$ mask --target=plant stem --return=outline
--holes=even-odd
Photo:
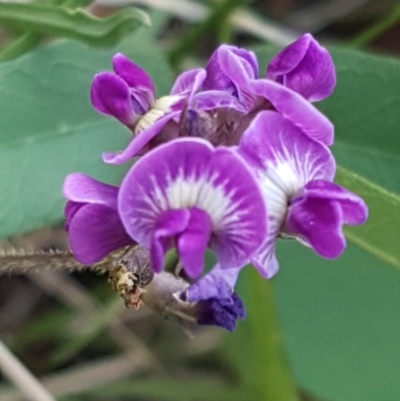
[[[170,53],[170,61],[173,67],[177,68],[179,63],[185,55],[192,51],[195,46],[202,37],[210,32],[215,31],[218,25],[227,23],[227,20],[230,14],[238,7],[248,2],[250,0],[226,0],[215,6],[215,7],[206,20],[199,25],[192,28],[187,35],[185,35],[176,48]]]
[[[363,48],[376,38],[378,37],[397,23],[400,19],[400,5],[397,5],[392,12],[390,12],[388,16],[365,30],[353,40],[348,44],[352,47],[357,48]]]
[[[43,36],[43,35],[28,31],[24,33],[16,39],[14,40],[4,48],[0,50],[0,61],[5,61],[9,60],[14,59],[31,50],[35,48],[40,42]]]

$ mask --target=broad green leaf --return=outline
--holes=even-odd
[[[400,268],[400,248],[398,243],[400,236],[400,196],[389,192],[381,187],[343,168],[339,168],[337,172],[336,181],[343,186],[352,190],[357,193],[365,200],[369,207],[369,217],[367,223],[362,227],[346,227],[345,231],[346,237],[360,246],[386,262]]]
[[[62,218],[64,200],[61,193],[61,188],[66,175],[75,171],[82,171],[104,181],[117,183],[126,168],[106,165],[100,160],[102,152],[124,149],[130,138],[130,132],[111,118],[97,114],[91,107],[89,99],[89,87],[94,74],[102,70],[111,70],[111,57],[119,49],[148,71],[155,81],[159,95],[167,94],[171,83],[171,74],[158,47],[143,40],[136,42],[134,36],[124,41],[116,50],[98,51],[76,42],[64,41],[47,46],[18,59],[0,65],[0,179],[1,185],[0,208],[0,238],[26,232],[39,227],[55,223]]]
[[[21,29],[39,33],[45,33],[78,40],[86,43],[92,46],[105,47],[110,47],[115,45],[128,33],[142,25],[150,25],[150,21],[147,15],[143,12],[137,9],[131,8],[124,8],[106,18],[101,19],[90,15],[82,9],[73,10],[48,4],[32,3],[0,3],[0,23]]]
[[[338,75],[337,86],[332,96],[317,106],[335,123],[336,138],[333,150],[339,164],[371,180],[390,191],[400,193],[400,181],[397,173],[400,169],[400,105],[400,60],[371,55],[357,51],[348,49],[333,48],[332,52]]]
[[[400,321],[400,274],[389,265],[350,243],[343,255],[335,260],[324,260],[311,250],[291,241],[278,241],[278,259],[280,263],[280,270],[273,280],[285,346],[296,381],[303,387],[323,400],[342,401],[362,401],[395,400],[400,399],[400,382],[397,375],[400,370],[400,349],[399,345]]]

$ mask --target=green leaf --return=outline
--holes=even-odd
[[[296,380],[303,387],[323,400],[342,401],[361,401],[398,400],[400,392],[400,382],[398,378],[400,359],[399,335],[400,331],[400,275],[397,270],[351,243],[341,257],[335,260],[324,260],[312,251],[293,241],[278,241],[278,259],[280,263],[280,270],[273,280],[285,345]]]
[[[32,3],[0,3],[0,23],[21,29],[39,33],[44,33],[79,40],[92,46],[105,47],[110,47],[115,45],[128,33],[142,25],[150,25],[150,21],[147,15],[143,12],[137,9],[131,8],[124,8],[106,18],[102,19],[92,16],[81,9],[73,10],[48,4]]]
[[[388,263],[400,268],[400,248],[397,243],[400,237],[400,197],[387,191],[381,187],[343,168],[338,168],[336,181],[343,186],[350,189],[358,194],[365,200],[369,207],[369,217],[367,222],[361,227],[346,227],[345,231],[346,237],[361,247]]]
[[[66,175],[75,171],[82,171],[104,181],[117,183],[127,167],[106,166],[100,159],[103,151],[115,151],[125,148],[130,138],[131,132],[109,117],[99,115],[92,109],[89,99],[89,87],[94,74],[102,70],[111,70],[111,57],[117,50],[123,52],[148,71],[155,81],[159,96],[168,93],[171,83],[171,73],[159,48],[152,43],[143,40],[136,42],[134,36],[124,41],[117,49],[106,51],[94,50],[76,42],[64,41],[47,46],[18,59],[0,65],[0,108],[2,112],[0,123],[0,179],[1,185],[0,208],[0,238],[26,232],[42,226],[52,224],[62,219],[64,200],[61,193],[61,188]]]

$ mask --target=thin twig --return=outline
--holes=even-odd
[[[36,272],[42,270],[51,269],[49,270],[65,269],[71,271],[84,269],[86,267],[77,261],[69,251],[40,251],[12,248],[8,250],[0,250],[0,274],[21,274],[31,272]]]
[[[54,397],[50,393],[7,348],[1,341],[0,344],[0,364],[2,371],[19,389],[29,400],[36,401],[56,401]],[[3,401],[5,398],[0,397]]]
[[[133,359],[131,353],[127,355],[107,358],[91,363],[79,366],[78,368],[65,370],[45,377],[41,380],[51,392],[57,397],[65,396],[79,393],[126,377],[132,374],[141,372],[146,367],[147,359],[142,359],[136,355]],[[0,393],[0,401],[22,401],[21,393],[14,390],[2,390]],[[39,401],[45,401],[48,400],[44,398]]]

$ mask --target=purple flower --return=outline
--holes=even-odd
[[[198,302],[195,309],[196,310],[197,322],[200,325],[210,325],[222,327],[229,331],[234,331],[236,327],[236,321],[239,319],[246,319],[246,314],[244,306],[241,300],[235,292],[228,298],[214,298]]]
[[[145,155],[131,168],[120,187],[118,206],[120,216],[127,233],[141,245],[150,249],[152,265],[156,272],[162,271],[163,258],[168,249],[176,247],[182,264],[188,276],[194,278],[199,276],[203,269],[204,253],[207,247],[214,251],[221,268],[240,267],[245,264],[261,244],[266,235],[266,211],[260,190],[248,166],[235,151],[222,147],[215,149],[205,140],[192,138],[181,138],[157,147]]]
[[[258,79],[258,62],[254,53],[234,46],[222,45],[213,53],[206,67],[207,75],[202,88],[208,92],[195,94],[183,119],[190,122],[190,134],[194,136],[206,137],[214,144],[232,145],[237,144],[243,132],[256,114],[262,110],[276,110],[292,122],[312,138],[330,146],[333,142],[334,130],[332,123],[309,102],[320,100],[330,95],[336,82],[334,65],[328,51],[319,44],[310,34],[306,34],[285,49],[273,59],[268,67],[266,79]],[[241,107],[232,101],[223,110],[219,110],[216,101],[207,109],[199,107],[206,93],[215,91],[214,100],[225,93],[237,99]]]
[[[181,278],[174,276],[171,272],[163,271],[154,275],[153,281],[147,286],[141,295],[141,300],[151,308],[156,310],[167,318],[171,316],[175,316],[180,320],[200,325],[212,325],[221,327],[233,332],[235,328],[237,319],[245,319],[245,312],[243,304],[239,297],[232,291],[225,297],[218,295],[194,301],[187,301],[180,296],[188,290],[189,284]]]
[[[217,264],[211,271],[191,285],[185,292],[179,295],[181,299],[189,302],[193,302],[215,298],[219,298],[223,299],[228,298],[233,294],[235,285],[241,268],[236,268],[222,269],[220,265]]]
[[[342,224],[360,225],[367,219],[367,207],[360,197],[332,183],[335,172],[335,161],[329,149],[320,143],[311,139],[289,121],[276,112],[264,111],[257,115],[243,135],[239,147],[240,151],[253,168],[263,192],[268,212],[268,234],[256,257],[252,257],[252,262],[265,277],[271,277],[278,269],[278,263],[275,257],[275,242],[278,236],[291,237],[312,248],[320,255],[327,258],[335,258],[343,252],[346,243],[342,230]]]
[[[332,145],[334,136],[334,128],[332,123],[305,98],[301,95],[288,87],[269,79],[251,79],[247,71],[243,66],[242,60],[233,52],[225,48],[219,48],[219,60],[221,69],[243,93],[242,97],[246,97],[246,104],[248,113],[257,112],[261,110],[273,110],[278,112],[298,127],[311,138],[315,139],[326,145]]]
[[[241,269],[239,268],[223,269],[217,264],[209,273],[195,282],[185,291],[177,295],[181,300],[189,302],[197,302],[196,308],[197,322],[200,325],[216,325],[231,331],[235,329],[237,319],[244,319],[246,316],[244,307],[242,302],[234,291],[234,287]]]
[[[146,72],[123,55],[119,53],[113,57],[113,68],[115,73],[103,72],[96,75],[93,80],[90,93],[92,105],[98,112],[112,116],[131,129],[133,134],[133,139],[125,150],[119,153],[106,153],[102,156],[105,162],[113,164],[123,163],[138,153],[157,135],[163,131],[164,141],[171,139],[178,136],[178,125],[173,121],[178,120],[186,99],[191,97],[200,87],[206,75],[204,69],[197,69],[184,72],[177,78],[169,96],[165,96],[156,100],[155,89],[152,79]]]
[[[73,253],[77,260],[83,264],[88,265],[98,262],[111,252],[122,247],[133,244],[132,239],[127,235],[119,217],[117,209],[117,202],[118,188],[98,181],[90,177],[80,173],[75,173],[67,176],[63,188],[63,192],[68,201],[65,208],[66,226],[69,236],[70,246]]]
[[[295,91],[311,102],[322,100],[331,95],[336,83],[336,77],[334,65],[329,52],[316,41],[311,34],[305,34],[296,41],[287,47],[271,60],[267,68],[266,77],[275,81]]]

